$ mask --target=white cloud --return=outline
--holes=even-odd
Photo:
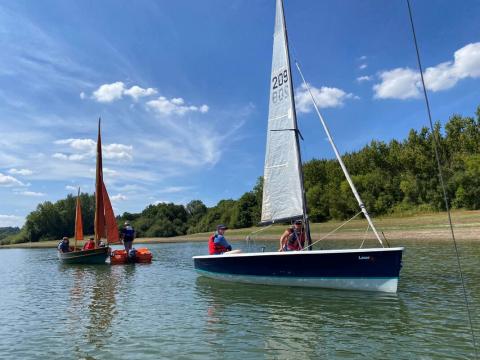
[[[13,168],[8,171],[11,174],[16,175],[20,175],[25,176],[32,175],[33,173],[33,171],[28,169],[17,169]]]
[[[309,84],[310,90],[317,104],[321,108],[336,107],[340,107],[344,105],[345,100],[350,99],[358,99],[358,97],[351,93],[347,93],[341,89],[328,87],[315,88]],[[303,84],[298,88],[296,90],[296,97],[295,95],[296,108],[299,112],[308,113],[313,109],[313,105],[311,97],[305,84]]]
[[[480,78],[480,42],[469,44],[454,52],[454,61],[443,62],[433,67],[428,67],[425,71],[424,75],[425,85],[427,89],[435,92],[448,89],[456,85],[459,80],[466,78]],[[420,75],[418,72],[408,68],[399,68],[392,70],[380,73],[381,83],[374,85],[375,98],[392,98],[399,99],[418,98],[421,94],[421,86]]]
[[[68,158],[68,156],[62,153],[55,153],[51,156],[54,158],[62,160],[67,160]]]
[[[368,57],[364,55],[362,56],[361,56],[357,59],[360,61],[365,61],[367,58]]]
[[[82,100],[86,98],[86,95],[83,91],[79,94],[80,98],[81,100],[82,98]]]
[[[155,111],[161,115],[171,115],[173,114],[182,116],[188,112],[197,112],[204,113],[208,112],[209,108],[207,105],[196,106],[192,105],[185,105],[185,102],[183,98],[176,98],[168,99],[165,97],[161,96],[155,100],[151,100],[147,102],[147,108]]]
[[[8,186],[6,187],[15,186],[24,186],[26,185],[14,177],[9,175],[5,175],[1,173],[0,174],[0,186]]]
[[[120,81],[114,83],[101,85],[98,89],[93,92],[92,98],[99,102],[107,103],[122,99],[125,95],[130,97],[136,101],[140,98],[157,94],[157,90],[153,88],[143,88],[137,85],[134,85],[128,89],[126,88],[124,83]],[[80,96],[82,97],[83,91]]]
[[[46,195],[46,194],[41,192],[27,191],[22,191],[17,193],[25,196],[38,197],[42,197]]]
[[[111,201],[123,201],[127,200],[127,196],[124,195],[120,193],[119,194],[112,196],[111,197]]]
[[[67,190],[74,191],[78,191],[78,187],[70,185],[66,185],[65,188]]]
[[[88,158],[92,158],[96,156],[96,142],[91,139],[75,139],[72,138],[68,139],[64,139],[53,142],[58,145],[68,145],[76,153],[70,154],[60,153],[56,153],[52,155],[55,158],[63,160],[79,161]],[[102,154],[105,159],[109,159],[132,160],[133,146],[121,144],[114,143],[106,145],[102,145]]]
[[[421,94],[419,88],[420,77],[419,73],[408,68],[397,68],[390,71],[381,72],[380,77],[382,82],[373,86],[374,93],[374,97],[382,99],[391,98],[401,99],[416,98],[420,97]]]
[[[92,95],[95,100],[99,102],[103,102],[106,103],[121,99],[125,90],[125,84],[119,81],[114,83],[101,85],[98,89],[94,91]]]
[[[130,96],[136,101],[141,97],[149,96],[152,95],[157,94],[157,90],[153,88],[149,88],[145,89],[140,87],[136,85],[135,85],[131,87],[131,88],[124,91],[124,94]]]
[[[0,214],[0,227],[21,227],[25,221],[24,217],[13,215],[8,215]]]
[[[356,80],[359,82],[371,81],[372,79],[372,77],[370,76],[360,76],[359,78],[358,76]]]
[[[365,69],[369,66],[365,63],[364,63],[360,65],[359,68],[361,70]]]
[[[115,159],[132,160],[133,156],[132,157],[133,146],[113,143],[111,144],[102,146],[102,153],[104,158],[109,159]]]

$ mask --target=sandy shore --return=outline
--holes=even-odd
[[[383,232],[388,241],[397,245],[403,242],[418,241],[451,241],[452,237],[446,213],[433,213],[413,216],[397,217],[388,217],[377,219],[375,223],[379,231]],[[363,218],[345,223],[337,221],[332,221],[324,223],[316,223],[311,225],[312,241],[320,240],[339,227],[341,228],[326,238],[330,240],[364,239],[367,228],[367,223]],[[480,211],[453,211],[452,216],[455,238],[460,241],[476,241],[480,239]],[[266,241],[277,241],[287,226],[281,225],[276,225],[270,227],[227,230],[226,236],[229,241],[244,241],[250,235],[252,239]],[[184,242],[207,242],[210,233],[201,233],[182,236],[163,238],[139,238],[135,240],[135,244],[175,243]],[[1,246],[0,249],[5,248],[52,248],[57,246],[59,240],[17,244]],[[366,238],[374,242],[373,232],[369,231]],[[80,241],[79,246],[84,244]]]
[[[404,242],[419,241],[451,241],[452,237],[449,225],[434,228],[404,230],[394,229],[383,229],[383,232],[390,243],[394,243],[398,245]],[[192,242],[207,242],[209,234],[199,234],[180,236],[168,238],[141,238],[135,239],[135,245],[145,244],[177,243]],[[480,224],[473,224],[454,227],[455,238],[459,241],[475,241],[480,240]],[[341,240],[362,239],[365,235],[365,230],[346,229],[348,230],[341,230],[327,237],[328,240]],[[38,242],[7,245],[1,246],[0,249],[13,248],[55,248],[60,240]],[[252,236],[252,239],[264,241],[278,241],[282,232],[284,227],[279,226],[273,231],[269,231],[268,234],[260,234]],[[240,231],[231,230],[231,232],[226,234],[229,241],[244,241],[247,235],[245,231],[238,233]],[[312,236],[313,242],[322,238],[329,232],[318,232],[312,231]],[[373,235],[370,231],[367,236],[367,239],[374,239]]]

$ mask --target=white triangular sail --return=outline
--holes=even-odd
[[[294,103],[287,43],[287,37],[284,23],[283,6],[281,0],[277,0],[270,89],[267,143],[264,174],[262,213],[261,222],[265,223],[302,217],[304,211],[300,169],[299,170],[300,156],[298,146],[297,124]]]

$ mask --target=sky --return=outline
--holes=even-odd
[[[94,193],[95,149],[98,117],[102,119],[102,130],[104,177],[116,214],[139,212],[149,205],[165,201],[183,205],[197,198],[210,207],[223,199],[236,199],[252,189],[263,170],[266,137],[275,0],[179,0],[99,1],[47,0],[39,2],[18,0],[0,4],[0,226],[22,226],[26,216],[42,202],[59,200],[76,191]],[[406,2],[402,0],[285,0],[285,12],[292,60],[299,62],[341,153],[359,150],[373,140],[386,141],[406,138],[410,129],[419,129],[428,125]],[[411,0],[433,120],[445,123],[451,115],[474,116],[480,100],[480,1]],[[335,157],[296,70],[292,68],[299,127],[304,139],[301,144],[302,160]]]

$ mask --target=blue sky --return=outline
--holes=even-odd
[[[27,214],[41,202],[61,199],[81,185],[82,191],[93,193],[97,118],[102,117],[105,179],[116,213],[139,212],[149,204],[159,202],[185,203],[198,198],[211,207],[224,198],[237,198],[251,189],[263,171],[268,108],[268,98],[275,5],[273,0],[134,1],[52,1],[4,1],[0,5],[0,157],[0,226],[22,225]],[[301,1],[286,0],[285,7],[292,57],[299,61],[321,107],[339,149],[342,153],[359,149],[372,140],[403,139],[411,128],[419,129],[427,124],[406,4],[402,1],[341,1],[331,0]],[[473,117],[480,98],[480,2],[472,0],[457,2],[448,0],[426,1],[413,0],[412,5],[434,120],[446,121],[452,113]],[[304,160],[333,157],[333,153],[301,85],[296,69],[292,69],[296,90],[299,125],[305,140],[301,146]]]

